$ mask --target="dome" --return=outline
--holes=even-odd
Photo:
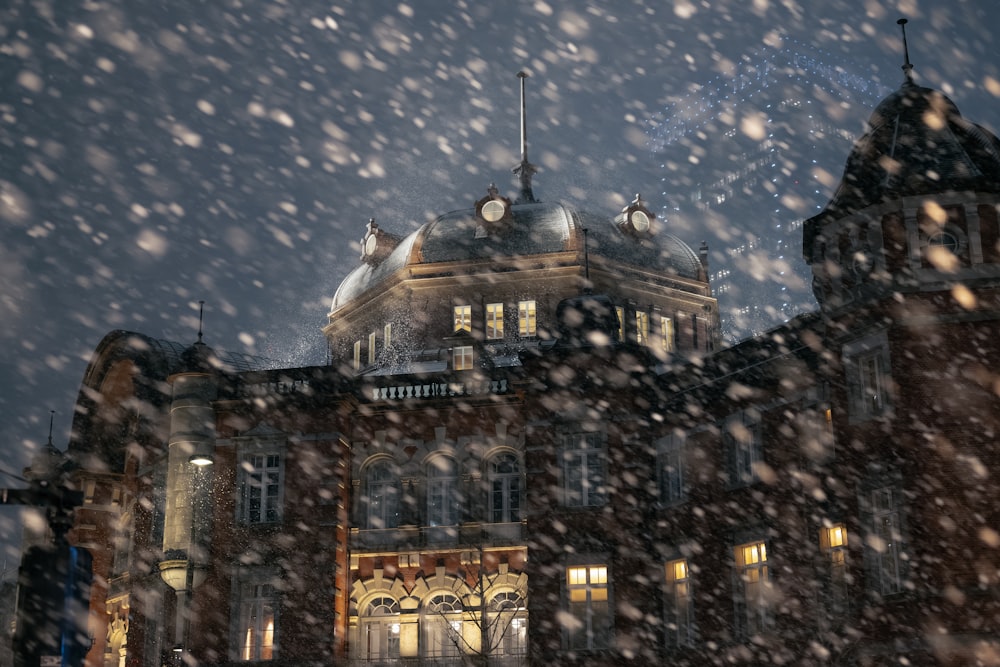
[[[908,79],[899,89],[888,96],[877,106],[868,123],[869,129],[856,143],[847,161],[840,185],[825,210],[807,222],[807,227],[824,224],[828,219],[837,218],[889,199],[947,191],[1000,191],[1000,141],[987,130],[963,118],[955,104],[939,91],[917,85]]]
[[[473,209],[450,212],[425,225],[405,238],[379,264],[362,263],[343,280],[332,301],[331,312],[338,310],[372,289],[387,285],[403,269],[445,262],[481,262],[490,273],[519,267],[513,265],[531,257],[583,250],[582,229],[587,228],[589,254],[592,261],[603,259],[621,264],[698,281],[705,281],[702,265],[696,253],[676,236],[660,232],[639,237],[625,233],[612,217],[581,212],[560,203],[531,202],[514,204],[510,207],[511,218],[500,231],[487,231]],[[575,258],[568,263],[579,263]]]

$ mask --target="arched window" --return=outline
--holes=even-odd
[[[521,594],[515,591],[506,591],[498,593],[490,600],[488,621],[490,646],[488,648],[489,654],[497,657],[522,656],[527,655],[527,609],[525,601]]]
[[[445,456],[438,456],[431,460],[427,467],[427,525],[432,526],[450,526],[458,524],[460,520],[460,506],[458,494],[456,467],[454,460]]]
[[[461,655],[464,644],[462,617],[463,605],[455,595],[448,593],[434,594],[424,605],[422,618],[423,632],[423,653],[425,657],[435,658],[442,657],[453,657]]]
[[[376,597],[368,604],[360,623],[360,645],[361,657],[366,660],[394,660],[400,658],[400,627],[399,616],[400,610],[398,602],[390,597]]]
[[[490,460],[488,472],[490,495],[490,520],[494,523],[512,523],[521,521],[521,472],[517,456],[512,453],[502,453]]]
[[[391,461],[384,459],[376,462],[369,466],[366,476],[366,486],[364,499],[367,504],[367,528],[373,529],[396,528],[399,523],[399,486],[398,479]]]

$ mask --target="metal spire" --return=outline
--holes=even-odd
[[[52,440],[53,432],[54,420],[55,410],[50,410],[50,424],[48,436],[48,441],[47,446],[55,448]]]
[[[203,321],[203,313],[205,301],[200,299],[199,304],[199,318],[198,339],[197,343],[202,343],[203,333],[203,327],[202,329]]]
[[[901,26],[904,52],[904,65],[902,66],[907,82],[912,83],[913,81],[912,71],[913,67],[909,58],[907,41],[906,37],[905,26],[909,21],[905,18],[900,18],[896,23]]]
[[[519,176],[521,192],[518,202],[536,202],[532,190],[531,179],[532,175],[537,172],[537,168],[528,161],[527,147],[526,124],[525,79],[529,76],[526,72],[520,70],[517,75],[520,80],[520,89],[521,107],[520,122],[521,144],[521,163],[513,169],[513,173]]]

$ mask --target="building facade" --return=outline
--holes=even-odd
[[[992,361],[1000,357],[1000,141],[968,120],[941,93],[913,84],[908,69],[905,83],[879,105],[848,160],[841,186],[825,210],[804,224],[804,246],[821,309],[733,347],[718,348],[718,310],[708,283],[707,249],[694,252],[636,197],[624,210],[601,216],[535,200],[525,151],[518,199],[502,197],[495,186],[402,239],[368,222],[359,265],[339,286],[325,328],[332,363],[308,368],[270,368],[266,360],[216,352],[200,340],[189,347],[117,330],[100,342],[83,382],[68,455],[75,465],[70,481],[85,493],[71,538],[94,554],[89,665],[140,667],[184,660],[205,664],[381,664],[612,665],[628,659],[643,664],[997,664],[1000,617],[1000,490],[992,472],[1000,463],[1000,381]]]

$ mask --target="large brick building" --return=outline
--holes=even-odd
[[[729,349],[717,349],[718,311],[707,280],[707,249],[695,253],[637,198],[626,209],[601,216],[535,200],[525,149],[517,199],[504,198],[492,185],[468,210],[445,214],[403,239],[368,223],[361,261],[336,292],[326,328],[331,363],[318,367],[274,369],[261,359],[215,352],[200,340],[190,347],[118,330],[100,342],[84,379],[68,454],[76,467],[71,481],[86,493],[71,537],[94,555],[90,665],[155,665],[184,656],[204,664],[617,664],[624,660],[678,664],[998,664],[1000,653],[1000,490],[993,471],[1000,465],[1000,378],[994,366],[1000,355],[1000,141],[962,116],[946,96],[913,83],[908,68],[906,82],[876,108],[830,204],[803,227],[820,310]]]

